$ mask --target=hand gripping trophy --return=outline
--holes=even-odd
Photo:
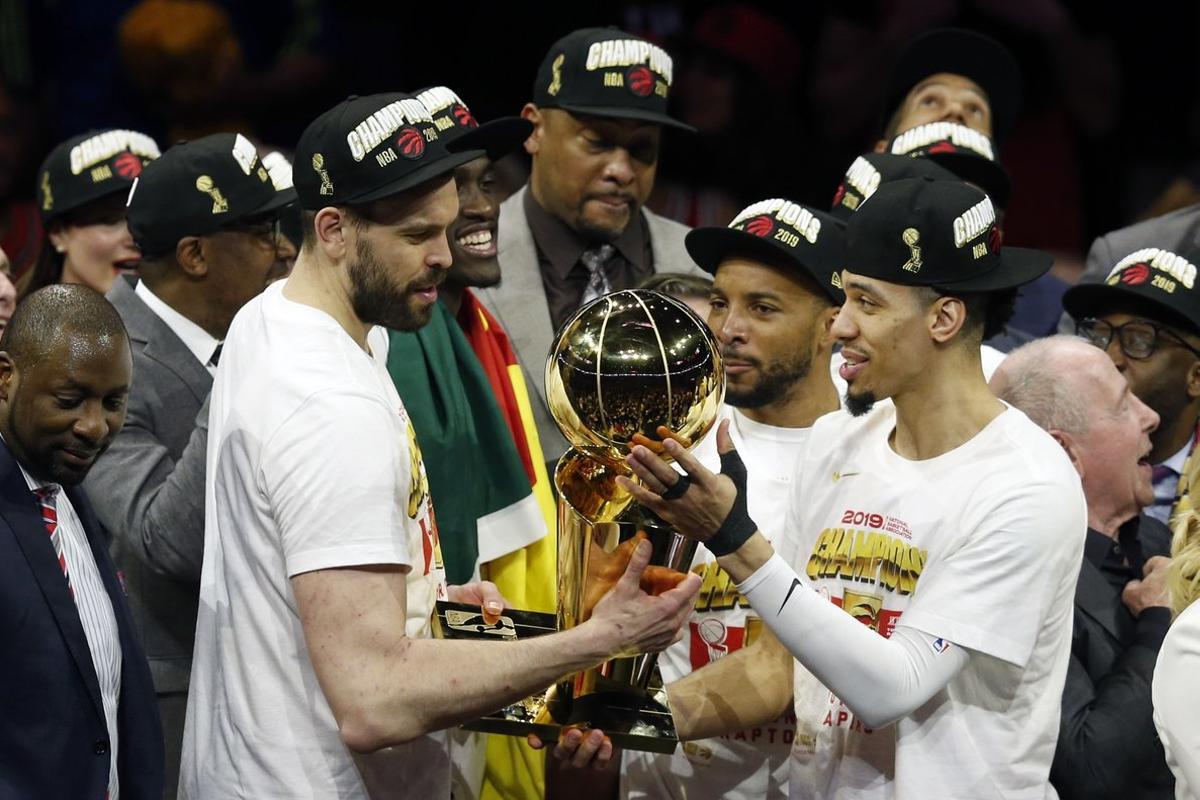
[[[689,568],[696,547],[639,506],[615,484],[617,475],[633,476],[623,460],[636,433],[657,439],[660,425],[689,441],[699,441],[715,422],[724,394],[724,375],[717,343],[704,322],[683,303],[649,290],[625,290],[605,295],[579,310],[559,333],[546,367],[546,386],[551,413],[572,446],[560,460],[554,476],[558,494],[558,595],[557,616],[510,610],[494,625],[481,624],[478,610],[439,603],[438,615],[443,635],[523,637],[579,625],[622,574],[638,540],[645,538],[654,546],[651,564],[643,575],[643,589],[652,592],[672,587]],[[664,692],[654,692],[658,680],[655,655],[615,658],[595,668],[568,676],[546,691],[465,726],[472,729],[516,735],[536,733],[545,741],[555,741],[564,726],[601,727],[619,747],[671,753],[677,742]]]

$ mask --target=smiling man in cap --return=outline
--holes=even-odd
[[[183,797],[288,797],[449,796],[449,758],[442,730],[526,696],[562,676],[623,653],[662,649],[673,640],[699,585],[695,577],[654,598],[637,588],[650,548],[636,550],[624,575],[587,621],[575,629],[522,642],[430,641],[431,614],[438,598],[480,605],[483,614],[499,616],[504,601],[491,583],[446,587],[435,519],[420,450],[410,419],[386,369],[387,334],[380,326],[415,331],[428,321],[451,257],[445,234],[459,212],[452,171],[484,154],[467,135],[447,145],[427,107],[415,97],[395,93],[350,98],[318,117],[302,134],[296,150],[295,184],[304,213],[303,244],[292,273],[242,308],[230,329],[211,400],[204,564],[180,786]]]
[[[498,235],[502,282],[478,295],[506,328],[536,396],[533,404],[539,436],[546,455],[555,460],[568,446],[545,406],[544,365],[556,331],[585,303],[607,292],[633,287],[658,272],[699,273],[682,246],[686,227],[658,216],[643,207],[653,187],[663,126],[691,130],[666,114],[674,70],[671,56],[658,46],[615,28],[590,28],[573,31],[550,47],[533,84],[533,99],[521,112],[535,126],[524,147],[533,160],[528,185],[503,203]]]
[[[1048,254],[998,247],[992,203],[981,191],[961,183],[909,178],[881,186],[849,220],[843,285],[847,298],[831,328],[846,354],[847,410],[823,416],[813,427],[788,514],[766,524],[779,530],[777,553],[747,512],[745,469],[724,428],[717,433],[723,474],[714,475],[673,441],[664,446],[688,473],[683,478],[646,447],[636,447],[628,460],[644,484],[621,480],[637,499],[687,536],[704,542],[771,630],[798,661],[794,689],[797,727],[790,780],[792,797],[1046,796],[1071,632],[1072,598],[1087,520],[1078,478],[1062,449],[1024,415],[995,399],[983,379],[979,354],[990,294],[1030,281],[1050,267]],[[713,731],[733,715],[729,692],[746,677],[736,672],[691,705],[692,725]],[[776,682],[755,688],[752,698],[776,697],[788,689]]]

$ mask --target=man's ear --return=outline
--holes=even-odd
[[[175,256],[176,260],[184,274],[191,278],[203,278],[207,275],[208,267],[204,242],[200,237],[192,236],[187,236],[180,239],[177,243]]]
[[[1189,398],[1193,399],[1200,398],[1200,359],[1193,362],[1186,375],[1186,385]]]
[[[313,222],[317,245],[331,260],[339,261],[344,258],[348,248],[346,237],[346,230],[349,225],[349,221],[344,210],[330,205],[321,209],[314,215]]]
[[[821,311],[817,316],[817,327],[820,337],[820,342],[822,346],[827,346],[831,344],[833,340],[831,333],[832,327],[840,310],[840,306],[834,305]]]
[[[9,401],[13,382],[16,376],[16,366],[10,355],[6,352],[0,350],[0,401]]]
[[[524,119],[530,121],[534,126],[533,130],[528,138],[524,142],[525,151],[532,156],[539,150],[544,122],[544,118],[540,109],[534,103],[526,103],[522,109],[520,115]]]
[[[942,343],[950,341],[962,328],[966,320],[966,306],[960,298],[947,296],[938,298],[931,308],[929,327],[930,334],[935,342]]]
[[[1047,431],[1055,441],[1061,446],[1068,456],[1073,466],[1082,480],[1084,476],[1084,468],[1081,457],[1081,451],[1078,442],[1069,434],[1063,431],[1055,429]]]

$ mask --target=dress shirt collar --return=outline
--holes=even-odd
[[[139,280],[134,292],[175,334],[202,365],[211,370],[209,363],[218,343],[216,339],[198,325],[181,314],[152,292],[144,281]]]
[[[537,246],[548,260],[555,274],[564,279],[577,265],[584,250],[601,243],[586,240],[564,222],[541,207],[534,198],[532,190],[527,186],[523,200],[523,205],[527,220]],[[639,269],[645,268],[647,232],[640,208],[620,236],[612,244],[625,260]]]

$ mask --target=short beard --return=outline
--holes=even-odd
[[[358,238],[355,248],[355,259],[349,264],[349,275],[351,282],[351,304],[356,315],[361,321],[400,331],[416,331],[428,323],[432,313],[432,306],[414,309],[411,303],[413,292],[410,285],[399,290],[389,278],[386,268],[363,238]]]
[[[756,384],[743,390],[736,389],[727,385],[726,394],[726,403],[732,407],[744,409],[755,409],[777,402],[786,396],[797,384],[809,374],[812,362],[812,354],[802,354],[792,361],[773,365],[762,371],[762,376]]]
[[[854,396],[848,389],[844,401],[844,405],[846,409],[852,416],[858,417],[870,412],[877,401],[875,394],[869,391]]]

